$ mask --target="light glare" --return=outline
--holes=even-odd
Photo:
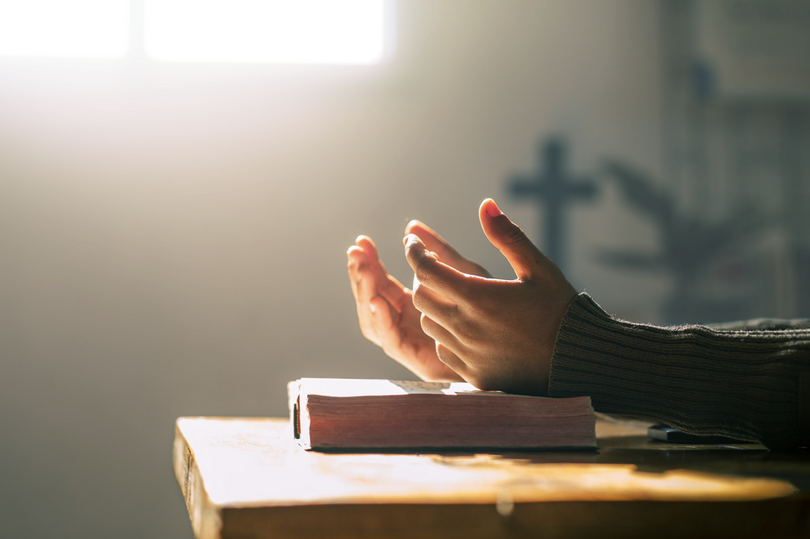
[[[145,49],[152,58],[163,61],[217,62],[324,63],[363,64],[378,62],[384,51],[384,0],[145,0]]]
[[[17,56],[109,58],[123,57],[129,47],[129,0],[0,0],[0,55]]]

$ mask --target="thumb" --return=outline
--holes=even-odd
[[[533,279],[538,277],[543,267],[551,262],[531,241],[522,230],[501,212],[494,200],[488,198],[483,201],[479,209],[479,218],[485,234],[491,243],[506,257],[519,279]]]

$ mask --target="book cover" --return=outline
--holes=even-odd
[[[549,398],[507,394],[496,391],[481,391],[469,384],[359,379],[302,378],[287,385],[294,436],[304,448],[321,450],[376,449],[595,449],[595,417],[589,397]]]

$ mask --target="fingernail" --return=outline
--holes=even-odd
[[[407,234],[403,239],[403,245],[407,247],[409,244],[414,243],[422,243],[419,237],[414,234]]]
[[[491,217],[496,217],[503,214],[493,199],[489,199],[486,206],[486,210],[487,214]]]

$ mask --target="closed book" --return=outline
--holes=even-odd
[[[320,450],[377,449],[595,449],[595,416],[589,397],[548,398],[479,390],[469,384],[360,379],[303,378],[287,384],[294,436],[304,448]]]

